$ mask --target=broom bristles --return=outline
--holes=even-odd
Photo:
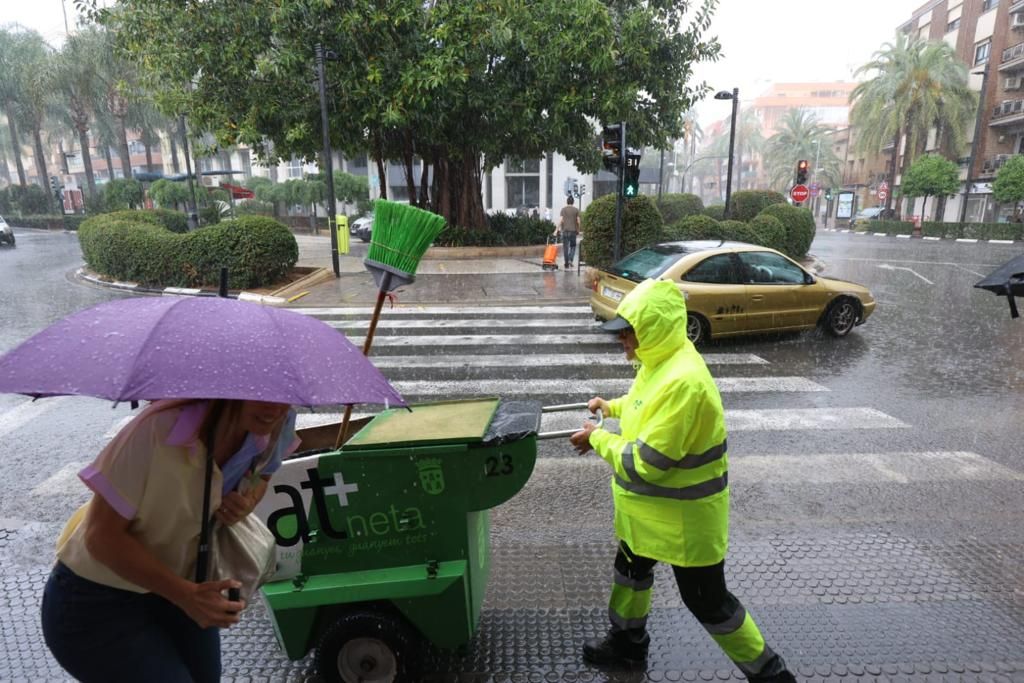
[[[366,260],[378,262],[413,277],[422,256],[445,225],[445,219],[441,216],[410,205],[378,199],[374,204],[374,220],[371,232],[371,242]]]

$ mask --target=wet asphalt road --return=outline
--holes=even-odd
[[[1022,245],[966,244],[820,233],[811,252],[826,264],[824,275],[866,284],[880,303],[872,319],[841,341],[813,333],[722,341],[705,348],[707,354],[754,354],[768,362],[772,376],[808,378],[823,390],[786,393],[724,393],[728,411],[838,411],[840,422],[823,429],[732,430],[729,443],[733,466],[733,565],[740,568],[735,580],[748,596],[763,586],[758,557],[780,547],[842,548],[808,573],[865,574],[881,586],[888,567],[912,576],[929,543],[940,549],[945,567],[964,579],[959,591],[1009,591],[1020,607],[1019,570],[1004,550],[1015,552],[1024,544],[1024,465],[1019,401],[1024,377],[1024,321],[1011,320],[1004,300],[971,287],[982,276],[1021,251]],[[0,568],[39,569],[49,563],[49,549],[59,525],[86,496],[73,474],[101,448],[113,423],[129,414],[127,407],[81,398],[55,399],[41,412],[10,415],[25,399],[0,395],[0,452],[4,453],[5,477],[0,489],[0,527],[19,530],[11,542],[0,544]],[[610,518],[606,471],[596,462],[573,455],[563,443],[542,443],[537,472],[522,493],[492,513],[495,552],[509,555],[493,582],[498,607],[520,608],[538,603],[530,593],[533,573],[545,571],[520,557],[555,557],[566,548],[586,544],[575,561],[599,578],[581,603],[600,606],[608,570],[598,549],[607,541]],[[20,231],[17,250],[0,247],[0,352],[63,315],[120,295],[70,282],[66,276],[81,262],[75,235]],[[938,452],[934,468],[890,471],[892,454]],[[713,375],[733,378],[765,375],[763,366],[712,366]],[[832,482],[813,463],[833,463],[838,459],[853,462],[865,471],[844,471]],[[801,650],[788,614],[774,615],[789,652]],[[511,366],[498,377],[515,383],[546,379],[542,374]],[[571,379],[560,393],[541,397],[545,403],[575,400]],[[758,457],[807,455],[799,464],[785,458],[765,461],[779,469],[756,469]],[[971,455],[953,477],[944,456],[949,453]],[[880,415],[897,423],[892,429],[867,423]],[[431,380],[430,370],[421,375],[395,376],[395,380]],[[926,562],[919,574],[926,583],[936,578]],[[937,615],[943,619],[962,620],[969,610]],[[761,603],[763,612],[778,596],[769,590]],[[742,477],[744,466],[763,473],[763,478]],[[866,415],[868,422],[842,421],[842,415]],[[1008,645],[997,641],[992,651],[1002,656]],[[985,572],[975,573],[982,555]],[[813,662],[811,647],[802,657]]]

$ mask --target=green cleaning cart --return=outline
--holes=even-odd
[[[387,410],[369,420],[338,450],[286,460],[257,511],[278,540],[280,579],[264,586],[263,593],[279,641],[290,658],[299,659],[315,648],[318,671],[327,681],[415,681],[422,638],[444,649],[465,645],[477,630],[489,569],[489,509],[511,498],[526,484],[534,468],[542,407],[535,403],[491,398],[415,405],[410,409]]]

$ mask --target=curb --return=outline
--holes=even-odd
[[[175,287],[157,288],[142,287],[139,283],[115,281],[111,282],[103,280],[84,268],[78,268],[75,272],[75,276],[94,285],[108,289],[114,289],[131,293],[167,296],[199,296],[214,297],[218,295],[217,291],[194,288],[179,288]],[[229,293],[229,298],[234,298],[245,301],[249,301],[267,305],[281,305],[287,302],[286,298],[243,291],[236,294]]]
[[[1019,243],[1015,240],[995,239],[990,239],[986,240],[977,238],[952,238],[932,236],[923,236],[917,237],[907,234],[897,234],[862,231],[856,231],[848,229],[822,228],[821,232],[842,233],[846,233],[854,235],[889,237],[895,237],[899,239],[920,239],[926,241],[946,241],[969,244],[981,243],[1011,245]]]

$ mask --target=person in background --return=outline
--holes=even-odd
[[[212,443],[214,464],[210,505],[220,523],[232,525],[252,512],[267,489],[267,479],[299,444],[294,432],[295,412],[288,404],[232,400],[166,400],[152,403],[129,423],[78,476],[93,493],[92,499],[72,516],[58,542],[57,561],[44,590],[41,613],[44,639],[59,664],[72,676],[83,682],[216,683],[221,677],[220,629],[237,624],[244,602],[230,600],[224,593],[241,585],[231,580],[196,583],[194,574],[203,505],[207,444]],[[267,462],[257,473],[255,465]]]
[[[561,210],[558,224],[555,231],[556,235],[561,232],[563,244],[563,254],[564,268],[568,269],[572,266],[575,256],[577,241],[577,237],[581,235],[580,210],[574,206],[574,199],[571,195],[566,198],[566,205]]]
[[[639,668],[645,664],[650,640],[646,629],[653,587],[653,569],[657,562],[671,564],[683,602],[717,644],[750,681],[788,683],[795,680],[781,657],[768,646],[751,616],[726,587],[724,561],[728,543],[729,498],[726,430],[720,394],[701,356],[686,336],[686,304],[677,286],[671,281],[645,280],[620,302],[616,316],[602,327],[617,334],[628,359],[640,365],[628,394],[612,400],[596,397],[589,401],[588,409],[620,420],[621,434],[614,434],[588,422],[569,439],[580,455],[592,449],[611,466],[617,545],[609,612],[611,627],[606,637],[585,642],[583,658],[594,665],[618,668]]]

